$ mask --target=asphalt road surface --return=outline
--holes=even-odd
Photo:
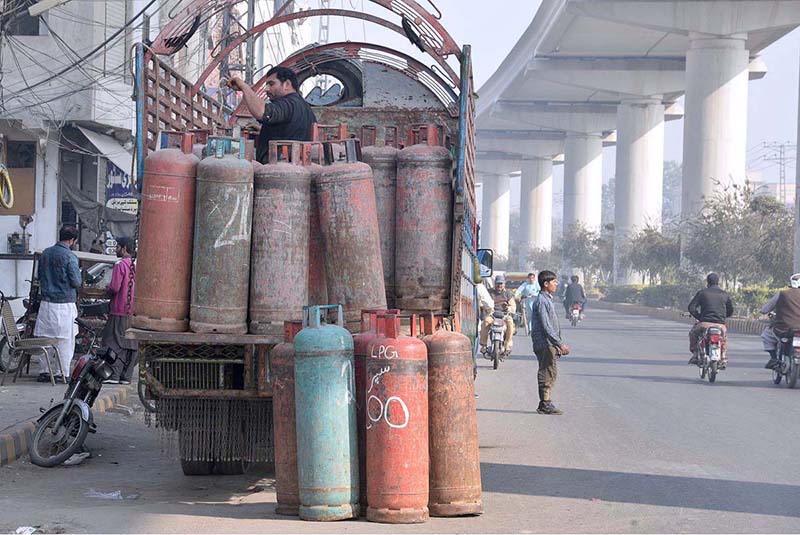
[[[156,431],[145,426],[141,415],[106,414],[98,417],[99,432],[87,441],[96,456],[78,467],[41,469],[22,461],[0,469],[0,532],[12,532],[20,526],[41,526],[46,532],[226,532],[377,533],[482,532],[799,532],[800,523],[800,391],[772,385],[758,337],[731,335],[729,345],[730,364],[713,385],[700,380],[696,367],[687,365],[687,325],[590,309],[589,318],[576,328],[563,327],[573,353],[561,360],[553,401],[566,412],[561,416],[537,415],[536,361],[528,339],[517,335],[515,354],[495,372],[482,361],[477,386],[485,514],[477,518],[433,519],[426,525],[388,526],[358,521],[322,524],[275,517],[273,481],[262,472],[233,477],[184,477],[176,460],[161,453]],[[121,501],[85,496],[92,491],[105,494],[120,491]]]

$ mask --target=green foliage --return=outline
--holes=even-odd
[[[647,306],[663,308],[672,308],[682,310],[686,309],[689,303],[701,286],[686,284],[670,284],[644,287],[640,294],[640,298],[639,303]]]
[[[625,285],[623,286],[603,286],[600,289],[604,296],[603,300],[616,303],[640,303],[640,296],[643,286],[637,285]]]
[[[747,316],[756,317],[760,314],[760,310],[764,304],[772,298],[781,289],[771,288],[764,286],[754,286],[752,287],[746,287],[732,293],[731,298],[735,308],[739,313]]]
[[[680,219],[682,188],[682,167],[681,163],[674,161],[664,161],[664,168],[663,192],[662,213],[662,220],[665,225],[676,222]]]
[[[597,277],[601,282],[606,282],[610,279],[613,266],[613,230],[602,234],[588,229],[583,225],[579,223],[571,226],[564,235],[561,242],[563,260],[572,267],[583,271],[588,282]]]
[[[665,282],[674,280],[680,265],[680,244],[678,238],[667,234],[657,227],[647,226],[632,237],[628,242],[625,255],[628,263],[633,270],[646,274],[651,284],[658,280]]]

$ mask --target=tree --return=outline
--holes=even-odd
[[[664,283],[674,280],[680,266],[680,244],[677,237],[667,235],[659,228],[648,225],[637,233],[629,240],[627,250],[627,261],[633,270],[643,273],[647,276],[649,283],[653,284],[657,281]]]
[[[662,211],[662,223],[668,224],[679,220],[681,212],[682,186],[682,164],[675,161],[664,161],[664,168],[663,192]]]
[[[612,224],[615,220],[615,178],[611,177],[608,183],[603,185],[602,192],[602,210],[601,221],[602,225]]]

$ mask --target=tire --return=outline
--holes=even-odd
[[[241,459],[240,460],[228,461],[214,461],[213,473],[217,475],[241,475],[245,473],[249,467],[249,462],[245,460]]]
[[[776,385],[780,385],[783,377],[779,367],[779,369],[775,369],[771,371],[773,371],[773,383]]]
[[[577,327],[578,323],[578,320],[573,316],[572,315],[570,320],[573,327]]]
[[[790,367],[789,371],[787,375],[786,383],[788,387],[793,389],[796,387],[798,379],[798,375],[800,372],[800,368],[794,361],[794,357],[790,357]]]
[[[155,400],[149,397],[149,392],[147,388],[146,382],[140,379],[137,386],[137,391],[139,399],[146,412],[152,413],[156,413],[156,407]]]
[[[494,341],[492,350],[493,354],[493,370],[497,370],[499,366],[501,349],[500,346],[501,346],[500,341]]]
[[[46,455],[42,450],[47,446],[43,443],[48,438],[49,429],[56,421],[60,415],[60,411],[53,411],[38,424],[28,448],[32,464],[43,467],[53,467],[61,464],[74,454],[79,451],[89,431],[89,424],[82,418],[79,406],[73,406],[65,419],[66,436],[62,439],[68,441],[67,445],[55,455]]]
[[[708,379],[710,383],[714,383],[716,379],[718,371],[718,362],[716,361],[712,361],[710,367],[708,374]]]
[[[7,340],[4,336],[0,341],[0,372],[4,372],[8,371],[9,374],[12,374],[16,372],[18,366],[10,367],[11,360],[11,356],[9,348],[7,342]]]
[[[181,459],[181,468],[185,476],[204,476],[211,475],[213,471],[215,462],[211,461],[192,461],[184,459]]]
[[[700,368],[700,377],[701,379],[705,379],[706,378],[707,368],[702,366]]]

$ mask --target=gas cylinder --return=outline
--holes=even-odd
[[[393,307],[395,296],[395,205],[398,149],[390,146],[371,146],[362,148],[362,161],[371,167],[373,174],[380,241],[384,281],[388,306]]]
[[[176,332],[187,331],[189,327],[189,318],[196,181],[198,158],[191,154],[192,135],[183,135],[181,148],[163,149],[150,153],[144,161],[144,170],[136,279],[136,291],[134,297],[132,327],[140,329]]]
[[[316,178],[320,216],[320,223],[325,245],[325,266],[329,301],[343,304],[347,326],[352,332],[359,330],[360,310],[386,308],[386,301],[372,170],[368,165],[358,161],[359,146],[356,139],[349,139],[344,142],[347,156],[345,161],[323,166]]]
[[[359,459],[360,493],[361,516],[365,516],[367,507],[366,476],[366,417],[365,413],[366,401],[366,363],[369,353],[370,345],[377,335],[376,325],[378,314],[399,314],[400,310],[389,310],[380,309],[376,310],[362,310],[361,315],[361,332],[353,335],[356,402],[358,426],[357,430]]]
[[[211,131],[206,129],[192,129],[188,131],[194,135],[194,143],[192,147],[192,153],[199,158],[198,159],[202,160],[204,156],[204,152],[207,146],[208,138],[211,134]]]
[[[433,317],[423,318],[424,343],[427,347],[428,361],[430,472],[430,496],[428,505],[432,516],[448,517],[480,514],[482,510],[482,497],[477,422],[474,391],[472,345],[468,337],[458,332],[437,328],[443,325],[435,325]]]
[[[322,169],[320,165],[312,164],[310,168],[312,175],[312,181],[310,203],[309,243],[308,282],[308,305],[321,305],[328,302],[328,295],[325,268],[325,253],[324,240],[320,225],[319,206],[317,190],[317,180]]]
[[[439,145],[439,131],[435,125],[423,127],[413,127],[409,135],[409,145],[398,153],[396,205],[396,257],[395,261],[396,307],[406,310],[423,310],[440,311],[449,309],[452,228],[453,224],[452,213],[453,200],[452,183],[452,159],[448,150]]]
[[[341,305],[303,307],[303,328],[294,338],[295,372],[295,390],[298,474],[300,503],[299,516],[305,520],[328,521],[352,518],[359,514],[359,484],[353,361],[353,339],[345,327]],[[335,325],[323,323],[322,312],[331,309],[337,310],[337,321]]]
[[[243,158],[244,143],[239,142],[239,155],[229,153],[231,138],[210,137],[208,150],[210,156],[202,160],[198,166],[190,327],[193,332],[243,334],[247,333],[248,290],[249,286],[253,187],[253,165]]]
[[[401,315],[377,314],[377,335],[371,344],[367,361],[366,395],[367,479],[367,520],[388,523],[421,523],[428,519],[429,485],[427,351],[425,344],[416,337],[416,317],[411,316],[411,336],[400,335]]]
[[[249,332],[253,334],[276,335],[282,333],[284,317],[301,317],[303,306],[307,305],[307,295],[311,180],[311,171],[304,165],[302,143],[274,141],[269,144],[269,163],[265,165],[254,162],[254,193],[249,312],[250,316]]]
[[[273,382],[273,426],[277,506],[275,512],[280,515],[297,516],[299,505],[296,424],[294,362],[294,351],[293,342],[296,335],[302,328],[302,321],[285,321],[284,326],[284,343],[278,345],[270,352],[270,359]]]

